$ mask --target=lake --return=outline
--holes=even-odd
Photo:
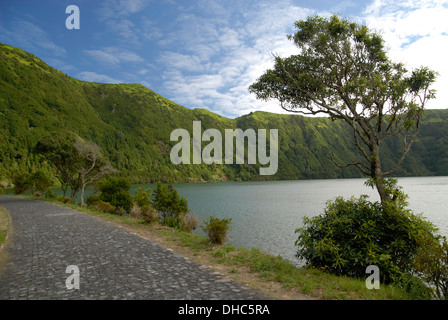
[[[211,215],[221,218],[232,218],[233,225],[228,242],[234,246],[250,248],[254,247],[274,255],[279,255],[295,263],[301,264],[295,256],[294,243],[296,239],[295,229],[301,226],[304,216],[313,216],[323,213],[326,202],[340,196],[347,198],[364,194],[368,195],[372,201],[380,200],[376,190],[364,185],[365,179],[333,179],[329,180],[274,181],[262,182],[238,182],[187,184],[174,184],[180,195],[187,199],[191,212],[197,216],[200,221],[208,220]],[[438,227],[442,235],[448,236],[448,177],[407,177],[398,179],[398,183],[409,196],[409,207],[416,213],[421,213]],[[142,186],[154,189],[154,185],[133,185],[131,191]],[[204,234],[200,228],[195,233]]]

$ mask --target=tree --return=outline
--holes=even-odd
[[[28,178],[28,182],[30,186],[38,192],[45,192],[49,187],[53,185],[53,181],[51,177],[49,177],[47,173],[46,173],[42,170],[38,170],[32,173],[31,173],[29,177]]]
[[[34,153],[42,155],[44,159],[53,164],[57,172],[56,176],[60,182],[65,197],[69,187],[71,190],[71,196],[72,200],[81,187],[81,182],[79,178],[79,174],[83,161],[75,147],[75,143],[78,137],[74,134],[69,132],[54,132],[48,136],[44,137],[38,141],[34,148]]]
[[[153,193],[153,206],[156,210],[162,214],[162,223],[169,226],[174,227],[180,227],[181,222],[183,217],[189,212],[188,203],[186,199],[182,197],[180,197],[177,191],[170,182],[168,185],[163,185],[159,182],[156,186],[156,188]]]
[[[151,192],[150,188],[144,189],[146,188],[140,187],[134,192],[133,201],[137,206],[141,207],[150,206],[151,204]]]
[[[94,143],[90,141],[89,142],[85,142],[78,138],[74,145],[79,155],[82,162],[79,169],[79,177],[81,181],[81,206],[84,206],[84,195],[85,189],[88,184],[91,184],[107,174],[113,173],[115,170],[102,156],[100,148]]]
[[[442,299],[448,300],[448,239],[442,236],[432,237],[426,235],[421,238],[420,249],[415,258],[415,266],[417,273],[425,282],[429,284],[433,293],[437,299],[444,300]]]
[[[43,156],[48,161],[53,164],[57,171],[56,175],[60,182],[65,197],[68,188],[70,187],[71,191],[71,198],[74,199],[77,193],[81,190],[81,204],[84,205],[84,192],[87,185],[93,183],[106,174],[115,171],[102,155],[99,147],[94,142],[86,142],[74,133],[68,132],[55,132],[50,135],[41,139],[34,148],[34,152]]]
[[[371,178],[371,182],[377,189],[382,202],[393,199],[393,194],[387,192],[385,177],[394,173],[401,164],[411,147],[419,130],[419,125],[427,100],[435,98],[435,91],[429,88],[435,81],[436,73],[424,66],[409,73],[401,63],[394,63],[388,59],[382,37],[369,30],[366,26],[340,19],[336,14],[327,19],[318,16],[295,22],[295,27],[299,30],[293,35],[288,36],[301,50],[299,54],[284,59],[276,55],[274,68],[266,71],[249,89],[259,99],[265,100],[276,99],[284,110],[309,115],[329,115],[332,120],[341,119],[352,127],[355,145],[359,153],[359,157],[351,163],[339,164],[331,153],[331,160],[339,167],[355,166],[364,174]],[[402,137],[403,149],[399,158],[390,169],[385,171],[381,164],[381,146],[384,141],[395,136]]]
[[[47,173],[42,170],[38,170],[30,173],[24,172],[20,172],[16,173],[13,177],[13,181],[15,188],[15,194],[22,194],[28,191],[44,192],[53,184],[53,180],[51,178]]]

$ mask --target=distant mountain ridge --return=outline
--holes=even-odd
[[[234,119],[228,119],[204,109],[187,109],[138,84],[104,84],[81,81],[70,77],[48,65],[33,55],[17,48],[0,43],[0,179],[8,179],[14,172],[48,167],[30,152],[36,141],[53,131],[70,130],[87,140],[91,140],[98,144],[113,166],[136,183],[146,183],[158,181],[186,182],[199,181],[336,178],[361,177],[355,168],[337,168],[329,159],[328,154],[331,150],[339,162],[352,161],[358,156],[351,140],[353,135],[350,128],[342,121],[332,121],[327,118],[318,118],[262,112],[256,112]],[[173,165],[170,160],[170,150],[177,142],[170,142],[170,133],[177,128],[185,128],[191,133],[193,121],[201,121],[202,130],[214,128],[222,132],[226,129],[279,129],[279,160],[277,173],[272,176],[259,176],[259,165],[194,165]],[[418,139],[397,174],[401,176],[448,175],[448,110],[427,110]],[[391,166],[387,159],[397,159],[400,142],[392,139],[383,149],[384,167]]]

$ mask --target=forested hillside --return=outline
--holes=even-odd
[[[106,84],[92,83],[76,80],[49,66],[36,57],[17,48],[0,44],[0,180],[8,180],[18,172],[38,169],[51,170],[48,164],[32,153],[32,149],[38,140],[53,132],[64,130],[72,131],[84,139],[93,141],[100,146],[105,156],[115,168],[135,182],[171,181],[176,182],[238,180],[335,178],[348,177],[359,177],[358,171],[353,168],[338,169],[331,161],[328,154],[331,150],[339,162],[354,161],[357,152],[352,144],[352,132],[345,123],[328,119],[257,112],[234,119],[225,118],[203,109],[189,109],[168,100],[144,86],[136,84]],[[225,129],[248,128],[279,129],[279,161],[277,174],[270,176],[259,176],[258,165],[173,165],[170,160],[170,150],[177,142],[170,142],[170,133],[177,128],[185,128],[191,133],[194,120],[201,120],[203,130],[216,127],[222,134]],[[448,175],[448,110],[427,110],[418,139],[397,174],[401,176],[418,175]],[[400,144],[399,140],[392,140],[384,147],[383,162],[387,167],[388,159],[395,159],[399,156]]]

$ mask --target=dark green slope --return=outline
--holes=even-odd
[[[74,79],[47,65],[36,57],[17,48],[0,44],[0,179],[7,179],[20,170],[30,170],[47,166],[30,152],[36,141],[53,131],[70,130],[87,140],[91,140],[98,144],[113,165],[134,182],[173,181],[286,179],[357,177],[359,173],[352,168],[338,169],[329,159],[328,154],[331,150],[341,162],[353,160],[356,154],[351,142],[352,132],[342,121],[333,122],[326,118],[312,118],[295,115],[281,115],[262,112],[257,112],[234,119],[225,118],[204,109],[188,109],[164,98],[146,87],[135,84],[104,84],[84,82]],[[185,128],[191,133],[193,120],[201,120],[203,129],[215,128],[224,133],[225,129],[271,128],[279,130],[279,166],[276,176],[259,176],[257,165],[172,165],[169,154],[174,142],[170,142],[170,133],[177,128]],[[448,154],[447,150],[448,110],[429,111],[418,140],[398,175],[434,175],[447,174]],[[393,159],[397,157],[398,142],[393,142],[384,148],[385,157]]]

